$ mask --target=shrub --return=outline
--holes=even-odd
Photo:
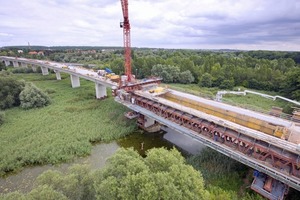
[[[233,89],[234,85],[234,80],[232,79],[230,80],[223,80],[220,85],[219,88],[222,89]]]
[[[6,70],[6,67],[4,63],[2,62],[0,62],[0,71],[5,70]]]
[[[21,81],[15,80],[14,78],[7,76],[9,75],[3,75],[5,76],[0,76],[0,109],[4,109],[20,105],[20,101],[19,96],[20,93],[24,87],[25,83]]]
[[[30,83],[28,83],[27,85],[26,83],[24,90],[20,93],[20,97],[21,107],[25,109],[35,108],[40,107],[46,106],[50,104],[50,99],[47,94],[42,91],[34,85]]]
[[[33,73],[33,72],[32,68],[24,68],[18,67],[20,68],[15,68],[11,71],[14,73]]]

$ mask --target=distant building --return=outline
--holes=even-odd
[[[40,51],[36,54],[43,56],[44,56],[44,52],[42,51]]]
[[[39,54],[35,51],[31,51],[27,54],[32,55],[36,55]]]
[[[23,53],[23,50],[17,50],[18,53],[21,54]]]

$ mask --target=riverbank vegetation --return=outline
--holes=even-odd
[[[212,152],[216,158],[211,162],[209,158],[210,152],[206,152],[201,156],[192,157],[187,163],[176,149],[168,150],[161,148],[148,150],[145,159],[132,149],[119,149],[108,161],[107,165],[102,169],[91,171],[88,166],[80,165],[76,165],[70,168],[68,173],[64,174],[57,171],[49,171],[45,172],[37,178],[34,189],[26,194],[15,192],[0,196],[1,200],[18,199],[75,199],[87,199],[91,200],[96,199],[145,199],[149,200],[166,199],[200,199],[245,200],[258,200],[263,199],[257,195],[235,193],[235,189],[238,189],[241,181],[237,179],[239,173],[245,173],[245,167],[225,157]],[[210,182],[205,186],[202,175],[206,176],[207,180],[215,180],[215,183]],[[188,163],[191,163],[198,169],[204,170],[202,173],[196,170]],[[237,172],[233,172],[230,170],[237,170]],[[217,163],[219,167],[213,165]],[[225,159],[224,163],[221,162]]]
[[[256,194],[249,188],[251,184],[252,178],[252,170],[248,167],[243,164],[236,161],[220,153],[209,148],[204,148],[199,155],[192,156],[187,159],[187,163],[191,164],[193,167],[201,172],[205,181],[206,187],[210,193],[214,193],[219,195],[219,199],[239,199],[242,197],[248,199],[263,199],[257,194]]]
[[[132,132],[135,128],[134,122],[125,121],[123,113],[127,110],[123,106],[115,102],[110,98],[100,101],[95,99],[94,86],[92,82],[81,80],[81,87],[73,89],[71,86],[69,76],[62,75],[62,81],[57,81],[54,73],[44,77],[40,74],[14,74],[11,78],[17,80],[23,80],[33,83],[47,93],[53,101],[49,106],[37,109],[25,110],[19,107],[16,107],[5,110],[5,121],[0,127],[0,175],[2,176],[20,169],[25,166],[51,163],[52,164],[69,161],[75,157],[88,155],[92,147],[92,143],[103,141],[105,142],[114,140]],[[107,95],[111,96],[110,91]]]
[[[189,165],[185,164],[185,160],[176,149],[168,150],[162,148],[158,149],[152,149],[147,152],[147,157],[144,158],[132,149],[120,149],[109,159],[107,164],[103,169],[92,171],[86,166],[73,166],[66,175],[56,171],[48,171],[39,176],[36,181],[36,188],[26,195],[16,192],[1,196],[4,199],[10,199],[18,197],[18,199],[39,199],[48,196],[46,199],[87,199],[91,200],[96,199],[153,199],[209,199],[209,193],[204,190],[204,184],[202,175]]]

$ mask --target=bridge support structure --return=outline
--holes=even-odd
[[[98,83],[95,83],[96,97],[98,99],[102,99],[107,97],[107,91],[105,86]]]
[[[8,60],[4,60],[5,64],[6,67],[10,65],[10,61]]]
[[[145,115],[139,114],[139,116],[137,120],[137,122],[138,126],[148,132],[156,132],[160,131],[161,127],[161,125],[156,121],[154,121],[156,120]]]
[[[41,66],[41,70],[43,75],[48,75],[49,73],[48,68],[46,67]]]
[[[19,67],[19,65],[18,61],[13,61],[13,66],[15,67]]]
[[[34,65],[31,66],[31,67],[34,73],[35,72],[37,71],[37,67]]]
[[[79,76],[77,76],[72,74],[70,75],[71,79],[72,88],[75,88],[80,87],[80,81]]]
[[[155,124],[155,120],[147,116],[144,116],[144,127],[147,128]]]
[[[54,71],[56,75],[56,79],[58,80],[61,80],[61,75],[59,71],[55,70]]]
[[[21,67],[27,68],[28,67],[27,63],[25,63],[21,62]]]

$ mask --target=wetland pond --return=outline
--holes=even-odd
[[[92,170],[101,168],[105,165],[107,158],[111,157],[118,149],[122,147],[127,148],[132,147],[139,152],[140,156],[145,156],[145,154],[148,149],[155,148],[164,147],[168,149],[175,147],[186,157],[190,154],[195,154],[201,151],[204,146],[200,143],[187,136],[185,136],[165,127],[161,129],[164,130],[157,133],[147,133],[139,130],[119,140],[108,143],[99,143],[94,145],[90,155],[82,158],[78,158],[69,163],[63,163],[59,165],[46,165],[42,166],[26,167],[21,171],[15,174],[10,175],[4,178],[0,178],[0,193],[6,193],[13,192],[18,190],[21,192],[28,192],[32,190],[34,186],[34,181],[39,175],[48,170],[55,170],[63,172],[67,171],[69,167],[75,164],[86,164],[90,166]]]

